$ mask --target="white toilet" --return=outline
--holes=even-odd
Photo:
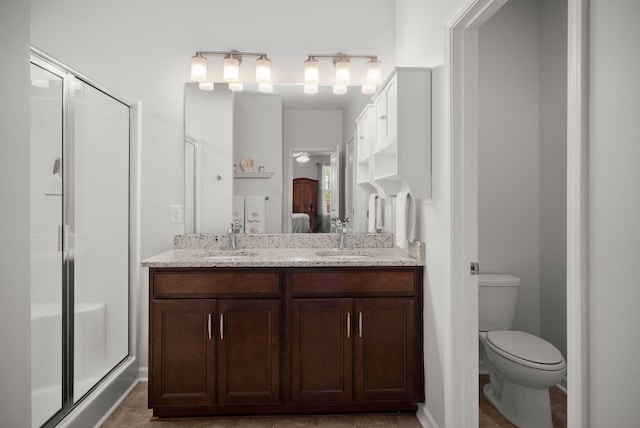
[[[479,274],[479,336],[482,356],[490,375],[490,383],[484,386],[483,391],[485,397],[508,419],[520,428],[552,428],[551,412],[548,388],[559,383],[566,372],[566,363],[560,351],[547,341],[525,332],[512,331],[518,297],[520,279],[512,275],[500,274]]]

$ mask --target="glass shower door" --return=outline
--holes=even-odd
[[[73,179],[73,217],[70,222],[70,229],[74,259],[74,320],[73,401],[76,402],[113,368],[128,355],[129,265],[129,107],[85,82],[76,79],[74,99]]]
[[[31,64],[30,118],[31,122],[31,300],[31,343],[32,423],[34,427],[39,427],[63,408],[63,322],[64,277],[62,244],[59,229],[63,222],[63,192],[62,169],[64,97],[63,77],[35,64]]]
[[[129,171],[130,105],[60,63],[37,53],[31,60],[31,293],[32,427],[53,427],[74,410],[83,408],[78,403],[86,397],[98,406],[111,401],[108,393],[95,386],[116,384],[135,369],[127,364],[129,354]]]

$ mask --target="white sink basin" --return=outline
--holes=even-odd
[[[322,251],[316,253],[317,256],[324,257],[355,260],[362,259],[366,259],[374,256],[375,255],[367,251],[359,250],[337,249]]]

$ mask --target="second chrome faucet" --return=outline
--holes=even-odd
[[[241,226],[240,221],[241,220],[237,219],[230,224],[230,228],[228,229],[229,245],[229,249],[232,250],[236,250],[237,248],[236,234],[241,231]]]
[[[333,223],[338,234],[339,234],[338,249],[346,249],[346,243],[347,227],[348,219],[346,218],[342,219],[338,218],[333,218]]]

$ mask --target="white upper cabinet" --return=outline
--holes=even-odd
[[[397,128],[398,124],[397,111],[398,104],[397,93],[397,77],[394,73],[375,98],[376,141],[375,148],[377,152],[381,150],[397,141]]]
[[[429,198],[431,194],[431,68],[403,68],[395,69],[373,98],[375,114],[375,142],[369,163],[370,175],[374,185],[384,199],[394,195],[401,190],[409,190],[415,198]]]

